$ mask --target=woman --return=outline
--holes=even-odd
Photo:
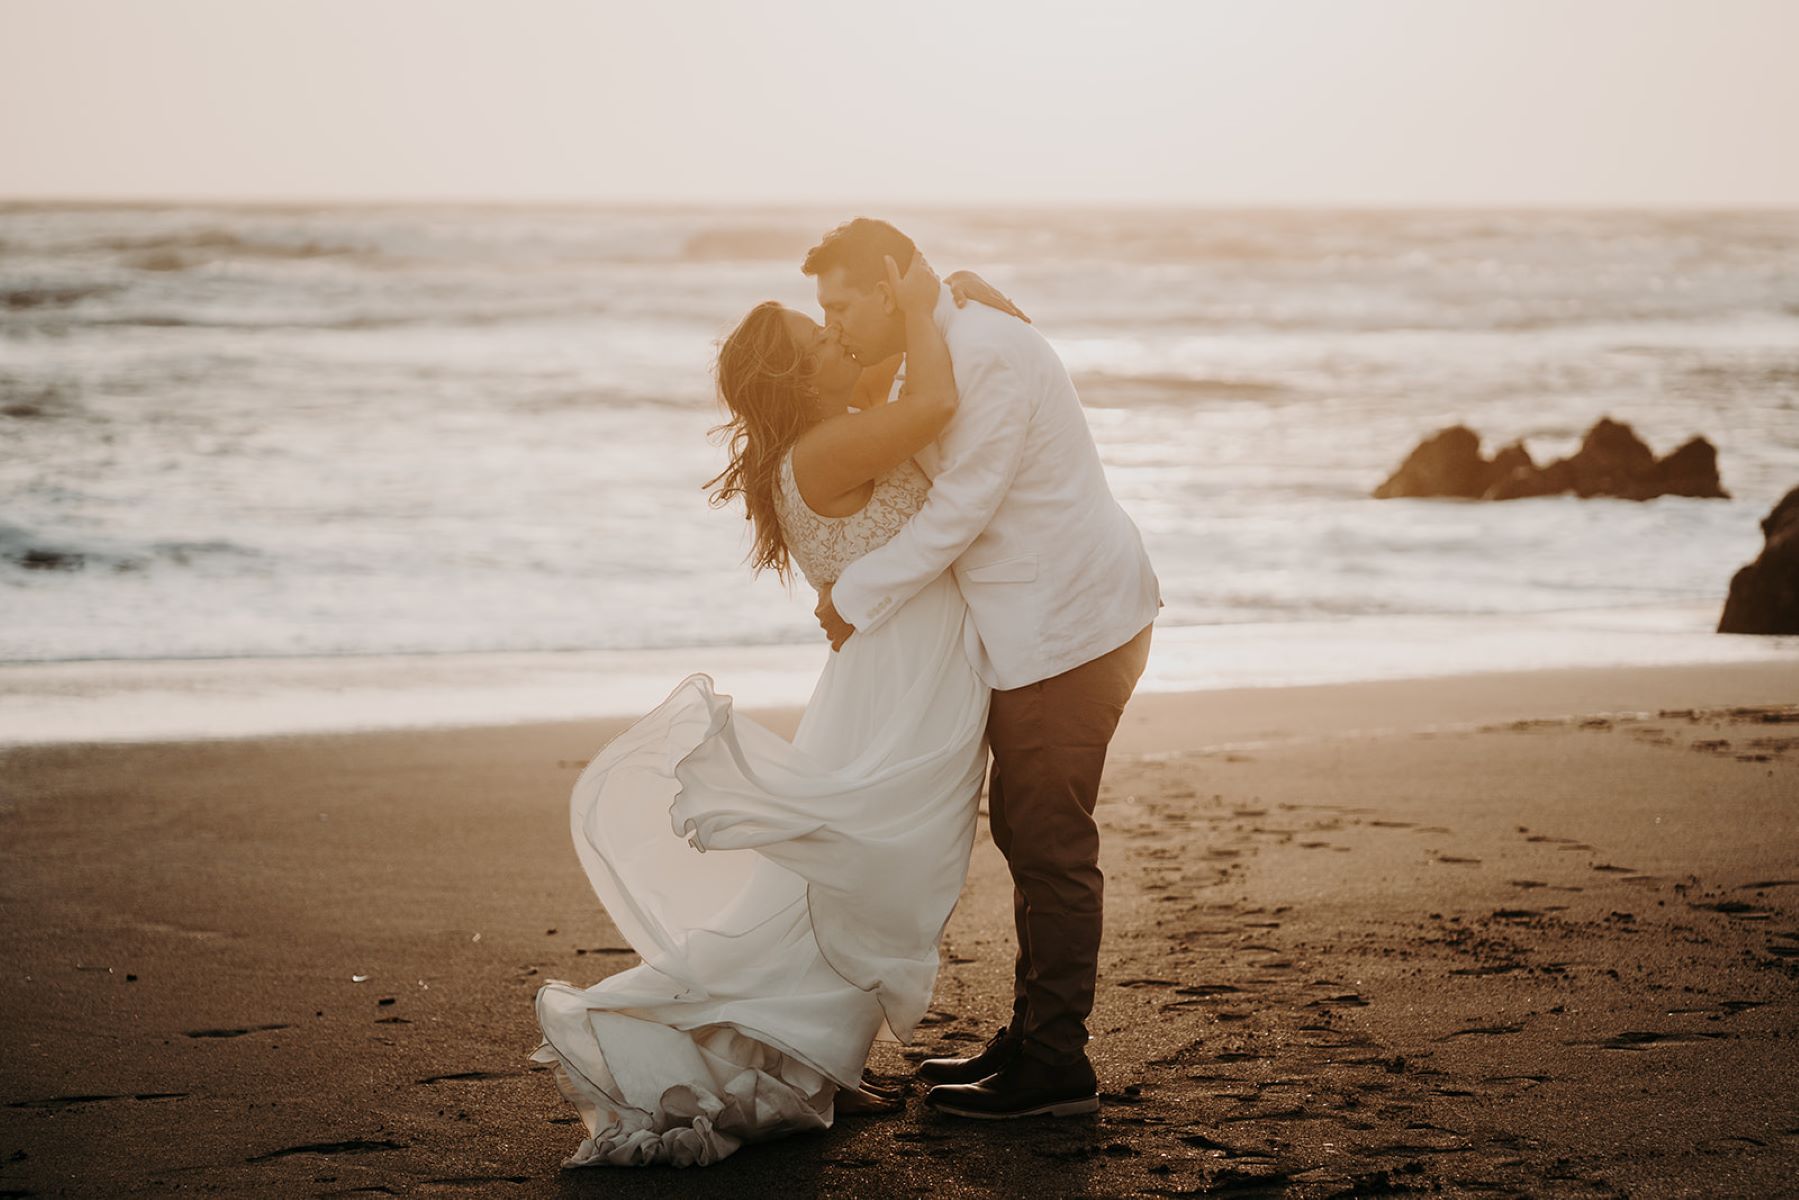
[[[966,875],[986,754],[984,731],[989,695],[962,651],[966,606],[947,572],[874,631],[856,636],[828,660],[791,743],[739,714],[697,674],[594,758],[573,789],[570,815],[577,850],[596,893],[643,963],[585,989],[552,980],[536,998],[543,1040],[533,1060],[553,1065],[559,1087],[583,1116],[589,1135],[565,1165],[713,1164],[747,1141],[829,1126],[838,1113],[892,1111],[900,1097],[864,1084],[861,1072],[874,1039],[907,1040],[927,1008],[938,967],[937,943]],[[731,464],[713,483],[715,504],[742,496],[755,532],[752,566],[786,575],[796,562],[814,588],[832,582],[848,563],[889,539],[922,505],[930,484],[912,460],[954,416],[957,397],[947,349],[932,317],[941,285],[919,257],[903,276],[889,258],[886,284],[905,317],[907,382],[898,399],[883,403],[897,364],[861,371],[830,330],[773,302],[757,306],[724,342],[717,367],[721,396],[731,412]],[[1010,309],[1009,302],[972,276],[955,293]]]

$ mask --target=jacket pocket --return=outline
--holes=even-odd
[[[1036,580],[1038,573],[1038,558],[1033,553],[965,567],[960,571],[960,577],[970,582],[984,583],[1025,582]]]

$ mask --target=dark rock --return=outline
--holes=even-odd
[[[1503,479],[1520,470],[1536,471],[1536,464],[1521,441],[1515,441],[1497,452],[1491,464],[1491,471],[1494,479]]]
[[[104,294],[115,289],[109,285],[95,286],[43,287],[21,286],[0,288],[0,307],[12,310],[69,306],[89,297]]]
[[[1661,494],[1703,498],[1727,498],[1718,474],[1716,449],[1705,437],[1694,437],[1662,459],[1656,466]]]
[[[1515,442],[1500,451],[1493,460],[1490,486],[1482,495],[1482,499],[1507,499],[1551,493],[1542,473],[1521,442]]]
[[[1668,494],[1706,498],[1728,498],[1718,479],[1715,448],[1703,437],[1694,437],[1661,461],[1627,424],[1602,418],[1587,434],[1575,455],[1546,466],[1533,479],[1512,479],[1494,500],[1572,492],[1583,498],[1607,496],[1641,501]]]
[[[1522,467],[1496,481],[1482,498],[1486,500],[1510,500],[1555,494],[1564,489],[1543,471],[1534,467]]]
[[[1799,487],[1795,487],[1778,502],[1761,524],[1766,541],[1758,559],[1735,572],[1718,627],[1718,632],[1746,634],[1799,634]]]
[[[1396,471],[1373,492],[1374,498],[1425,497],[1451,497],[1480,498],[1491,482],[1492,465],[1481,456],[1479,435],[1461,424],[1444,429],[1419,444]]]
[[[1598,496],[1633,496],[1654,473],[1656,462],[1654,453],[1628,425],[1612,421],[1609,417],[1600,420],[1589,430],[1575,455],[1552,466],[1564,468],[1574,491],[1583,498]]]
[[[35,570],[78,570],[85,564],[84,556],[78,553],[60,551],[44,548],[29,548],[14,556],[14,560],[23,568]]]
[[[1396,472],[1373,492],[1375,498],[1414,497],[1455,497],[1503,500],[1572,493],[1583,498],[1605,496],[1643,500],[1667,494],[1703,498],[1728,498],[1718,478],[1715,448],[1704,437],[1695,437],[1660,461],[1628,425],[1604,417],[1588,431],[1575,455],[1538,467],[1520,441],[1502,448],[1490,463],[1480,455],[1478,435],[1460,424],[1443,430],[1418,445]]]

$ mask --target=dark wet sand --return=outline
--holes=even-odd
[[[526,1068],[536,1038],[530,998],[545,977],[590,982],[634,961],[592,898],[569,845],[564,804],[577,771],[617,725],[593,723],[135,746],[27,748],[0,753],[0,1017],[0,1196],[191,1192],[221,1195],[1335,1196],[1388,1194],[1755,1197],[1799,1193],[1799,663],[1472,676],[1458,679],[1138,698],[1121,733],[1101,804],[1109,921],[1092,1049],[1108,1101],[1097,1118],[993,1124],[930,1117],[914,1092],[903,1117],[846,1119],[826,1134],[745,1148],[715,1169],[560,1172],[580,1128],[545,1072]],[[909,1059],[976,1044],[1009,1007],[1010,884],[985,833],[950,929],[934,1012],[915,1047],[876,1046],[874,1070],[903,1078]]]

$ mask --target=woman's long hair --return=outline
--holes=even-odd
[[[785,583],[790,579],[790,555],[773,502],[782,458],[814,420],[816,393],[812,380],[813,362],[796,345],[777,301],[765,301],[751,310],[721,345],[716,370],[720,398],[731,418],[710,431],[715,438],[729,441],[730,463],[708,483],[710,505],[720,507],[741,496],[755,535],[748,561],[756,573],[772,568]]]

